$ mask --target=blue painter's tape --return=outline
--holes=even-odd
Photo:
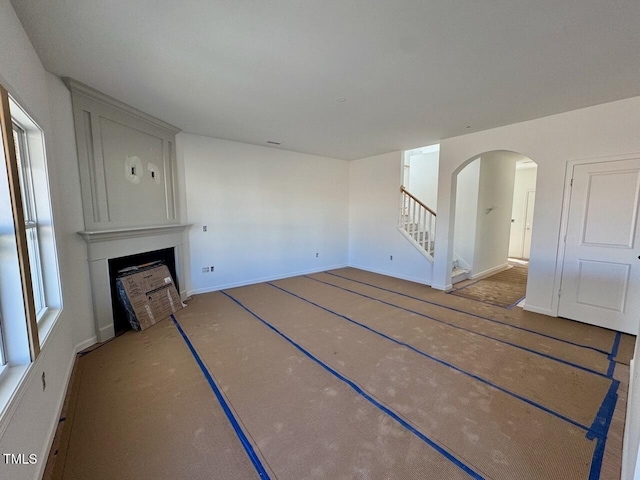
[[[597,438],[605,438],[607,434],[609,426],[615,407],[617,400],[617,391],[620,382],[617,380],[612,380],[612,383],[600,407],[595,419],[586,435],[586,437],[590,439]]]
[[[94,352],[105,345],[113,339],[111,339],[99,345],[92,349],[87,351],[80,352],[76,355],[79,357],[83,357],[90,354]]]
[[[621,337],[621,333],[617,331],[614,341],[611,352],[608,356],[609,362],[609,368],[607,374],[608,377],[612,378],[615,368],[615,357],[617,356],[619,348]]]
[[[608,358],[613,359],[617,356],[620,344],[621,338],[621,332],[617,332],[615,337],[610,356]]]
[[[368,326],[313,302],[272,283],[266,282],[270,285],[284,292],[338,317],[342,318],[367,330],[392,342],[407,348],[427,358],[485,384],[495,389],[507,394],[532,406],[552,415],[581,429],[588,431],[588,427],[564,415],[554,411],[536,402],[489,381],[477,375],[467,371],[416,348],[411,345],[393,338]]]
[[[505,307],[509,310],[513,309],[513,308],[526,298],[526,296],[523,296],[507,307]]]
[[[476,479],[484,479],[481,475],[455,457],[449,452],[422,433],[397,414],[371,396],[356,384],[323,362],[303,347],[294,341],[270,323],[263,319],[227,292],[222,291],[220,292],[226,296],[258,320],[280,336],[302,353],[307,357],[329,372],[337,378],[347,384],[354,390],[372,404],[390,416],[408,430],[433,448],[442,455],[472,477]]]
[[[546,334],[522,327],[505,322],[475,314],[427,300],[371,284],[340,275],[327,271],[323,272],[323,273],[357,283],[361,284],[409,298],[425,303],[436,306],[484,320],[500,324],[512,328],[528,332],[537,335],[555,340],[578,347],[593,350],[608,355],[610,352],[599,349],[594,347],[573,342]]]
[[[614,379],[607,395],[604,400],[599,411],[593,428],[599,429],[599,436],[597,437],[596,446],[594,450],[589,477],[589,480],[599,480],[605,449],[607,437],[612,418],[618,398],[617,391],[620,382]],[[595,438],[590,431],[586,438]]]
[[[602,464],[606,442],[606,438],[598,438],[596,441],[596,445],[592,459],[590,471],[589,476],[589,480],[599,480],[601,471]]]
[[[405,308],[367,295],[314,278],[305,275],[305,277],[320,283],[358,295],[384,304],[446,325],[464,331],[508,345],[552,360],[587,372],[596,375],[607,378],[607,374],[602,373],[597,371],[547,354],[516,344],[509,342],[456,325],[422,313],[417,311]]]
[[[180,333],[203,373],[234,430],[261,479],[267,480],[270,478],[248,439],[239,424],[228,405],[210,373],[204,364],[196,350],[176,319],[172,313],[171,317],[175,325]]]
[[[474,281],[469,283],[463,286],[464,287],[457,288],[446,293],[451,293],[453,292],[462,290],[473,285],[475,285],[480,282],[480,280],[476,280]],[[327,273],[329,272],[324,272]]]

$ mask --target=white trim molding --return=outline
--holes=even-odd
[[[358,269],[391,277],[413,282],[433,288],[437,288],[428,283],[423,279],[415,277],[385,271],[362,266],[354,264],[350,264],[349,267]]]
[[[115,333],[111,300],[111,289],[109,277],[109,260],[117,258],[169,248],[173,248],[175,253],[177,282],[182,283],[186,278],[184,251],[186,242],[185,231],[191,225],[185,224],[167,225],[77,232],[87,241],[87,252],[91,282],[94,316],[97,341],[102,342],[113,337]]]
[[[509,269],[510,267],[508,263],[504,263],[506,264],[499,265],[486,270],[485,271],[473,274],[469,277],[469,279],[474,280],[478,279],[482,277],[486,277],[505,270]]]
[[[232,288],[245,286],[288,278],[316,273],[320,273],[325,271],[349,267],[345,264],[340,264],[338,265],[332,265],[320,268],[287,273],[282,275],[271,276],[258,278],[246,281],[238,282],[191,290],[187,291],[187,296],[202,294]]]
[[[69,77],[63,77],[62,80],[71,92],[84,95],[85,96],[101,102],[109,106],[117,108],[131,115],[138,117],[147,122],[169,131],[175,135],[181,131],[181,129],[126,104],[95,89],[87,85],[77,81]]]
[[[177,224],[175,225],[145,226],[146,227],[125,228],[104,230],[84,231],[78,232],[88,244],[102,242],[112,240],[118,240],[155,235],[162,235],[175,232],[181,232],[192,225],[186,224]]]

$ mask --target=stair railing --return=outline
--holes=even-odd
[[[431,257],[433,257],[435,237],[435,229],[436,213],[403,187],[401,185],[401,207],[399,227],[404,230],[411,239]]]

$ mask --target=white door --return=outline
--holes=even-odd
[[[640,191],[640,158],[636,159],[574,165],[562,275],[559,308],[559,316],[637,335],[640,315],[640,276],[638,212],[638,203]]]
[[[532,234],[533,218],[535,199],[535,191],[527,191],[525,222],[523,240],[523,249],[522,258],[527,260],[530,258],[531,240]]]

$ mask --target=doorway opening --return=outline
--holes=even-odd
[[[519,261],[528,261],[530,257],[532,230],[533,228],[533,218],[535,201],[537,170],[537,164],[528,158],[516,161],[513,194],[513,198],[509,244],[509,258]]]
[[[532,159],[519,153],[496,149],[471,158],[454,173],[455,195],[455,204],[452,277],[452,283],[457,285],[452,293],[507,308],[524,305],[533,227],[537,165]]]
[[[405,151],[403,157],[403,170],[402,187],[406,190],[410,192],[431,209],[437,211],[438,174],[439,168],[439,144],[428,146]]]

